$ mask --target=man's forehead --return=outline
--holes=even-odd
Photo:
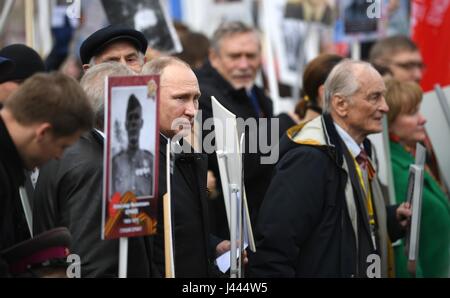
[[[400,51],[392,55],[391,60],[394,62],[399,62],[415,61],[422,61],[422,57],[419,51],[402,50],[404,51]]]
[[[139,51],[132,43],[125,40],[120,40],[112,43],[103,49],[97,56],[103,56],[108,55],[117,54],[118,51],[125,52],[127,56],[128,55],[133,54],[137,54],[140,52]]]
[[[177,64],[172,64],[167,66],[163,71],[161,75],[161,84],[160,82],[161,87],[174,87],[193,86],[198,87],[199,86],[197,78],[192,70],[186,66],[181,64],[175,63]]]
[[[359,83],[360,89],[360,91],[363,91],[365,93],[380,92],[384,92],[386,88],[383,80],[380,74],[374,69],[366,67],[365,67],[355,71],[355,76]]]
[[[256,33],[252,32],[246,32],[244,33],[237,33],[228,35],[223,37],[220,42],[221,47],[220,48],[224,50],[230,51],[240,49],[244,47],[246,48],[253,47],[257,50],[259,50],[261,45],[259,38]]]

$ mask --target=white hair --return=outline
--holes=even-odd
[[[356,67],[360,66],[369,71],[377,72],[372,65],[366,62],[347,59],[344,59],[338,64],[332,70],[324,84],[324,96],[323,113],[331,113],[331,101],[334,95],[338,94],[349,99],[353,95],[359,90],[360,86],[360,82],[356,76],[355,71]]]
[[[120,63],[116,62],[106,62],[95,65],[87,70],[81,80],[80,83],[82,87],[88,96],[94,111],[95,112],[96,122],[102,121],[104,114],[105,78],[109,76],[129,76],[134,75],[134,72],[126,66]]]

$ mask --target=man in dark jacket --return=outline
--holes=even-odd
[[[164,240],[163,211],[162,197],[167,193],[166,174],[167,147],[168,138],[172,139],[173,146],[184,150],[179,154],[175,151],[173,158],[173,173],[171,177],[171,193],[173,225],[175,277],[199,278],[212,277],[217,273],[216,269],[212,264],[212,258],[215,254],[210,247],[217,248],[219,241],[212,243],[209,231],[206,179],[207,175],[207,160],[206,155],[194,152],[186,139],[192,130],[195,115],[198,109],[198,100],[200,92],[196,76],[185,62],[173,57],[163,57],[153,60],[144,66],[143,73],[161,75],[159,119],[160,131],[159,184],[158,219],[157,233],[155,241],[155,261],[159,267],[161,272],[164,272]]]
[[[73,79],[61,74],[37,74],[26,81],[6,102],[4,107],[0,112],[0,251],[31,237],[31,211],[27,207],[28,199],[23,188],[25,180],[25,169],[32,169],[45,163],[49,160],[60,158],[66,148],[78,140],[81,134],[93,126],[93,111],[83,90]]]
[[[364,62],[345,60],[333,69],[325,84],[325,115],[291,128],[283,139],[281,146],[281,156],[276,168],[275,175],[262,205],[256,231],[257,252],[249,258],[251,275],[257,277],[388,277],[391,269],[389,262],[392,256],[391,242],[400,238],[411,212],[406,205],[386,208],[374,167],[371,161],[371,147],[366,135],[382,131],[382,116],[389,110],[384,98],[385,87],[382,78],[372,66]]]
[[[103,161],[104,143],[103,128],[104,102],[104,85],[105,77],[112,75],[132,75],[132,71],[120,63],[102,63],[89,69],[80,83],[88,95],[96,114],[96,124],[94,129],[84,134],[78,142],[67,150],[61,160],[51,162],[40,169],[40,174],[34,194],[34,229],[36,233],[41,233],[56,227],[65,226],[70,230],[73,239],[71,249],[72,253],[79,255],[81,260],[81,277],[118,277],[119,240],[101,240],[101,230],[103,190]],[[148,277],[153,276],[151,262],[151,243],[149,237],[129,238],[129,248],[127,277]]]
[[[256,76],[261,67],[261,46],[258,34],[256,30],[240,22],[224,23],[215,31],[211,45],[209,60],[198,72],[199,83],[201,91],[200,106],[203,121],[213,117],[211,101],[212,95],[226,108],[244,121],[251,119],[259,120],[263,118],[271,118],[274,114],[271,100],[265,96],[264,91],[255,85]],[[253,223],[256,218],[257,212],[270,182],[273,166],[269,164],[262,164],[261,159],[262,155],[259,145],[257,152],[251,152],[250,148],[254,148],[255,136],[259,141],[262,135],[267,136],[266,140],[270,140],[270,126],[260,122],[257,127],[238,125],[238,134],[245,132],[244,179],[250,214]],[[223,197],[219,197],[212,202],[212,210],[215,214],[211,224],[215,227],[214,233],[224,238],[228,238],[228,228]],[[213,171],[215,176],[219,178],[219,173],[216,154],[211,152],[208,156],[208,168]],[[204,137],[211,132],[204,129]]]

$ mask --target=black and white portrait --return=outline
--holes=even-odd
[[[179,53],[182,49],[181,44],[170,19],[164,8],[159,0],[135,0],[131,1],[125,0],[102,0],[103,6],[109,21],[112,24],[122,24],[135,29],[143,33],[147,39],[149,47],[156,50],[167,53]]]
[[[147,97],[147,88],[143,86],[137,87],[113,87],[111,94],[111,119],[110,123],[111,147],[111,178],[110,182],[112,194],[119,193],[122,195],[126,192],[130,191],[138,197],[150,197],[154,195],[155,176],[155,164],[154,160],[155,152],[155,138],[156,130],[154,126],[156,114],[156,106],[155,101]]]
[[[365,0],[348,0],[342,2],[341,5],[343,5],[343,10],[344,28],[345,34],[362,34],[375,33],[378,31],[378,27],[379,19],[369,17],[368,11],[372,3]]]

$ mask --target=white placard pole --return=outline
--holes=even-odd
[[[119,256],[119,278],[126,278],[127,276],[127,271],[128,251],[128,238],[124,237],[120,237]]]
[[[266,66],[268,82],[269,82],[270,96],[272,100],[274,113],[275,115],[279,113],[281,108],[280,105],[280,99],[278,86],[278,82],[276,76],[274,56],[273,48],[271,40],[272,34],[271,26],[274,26],[270,22],[267,11],[268,3],[269,0],[263,0],[264,24],[264,30],[265,34],[264,34],[266,50]]]
[[[172,222],[171,199],[171,176],[173,172],[171,160],[171,141],[169,138],[168,141],[166,151],[166,181],[167,193],[163,197],[163,202],[164,230],[165,256],[165,278],[174,278],[175,276],[174,254],[173,249],[173,239]]]

